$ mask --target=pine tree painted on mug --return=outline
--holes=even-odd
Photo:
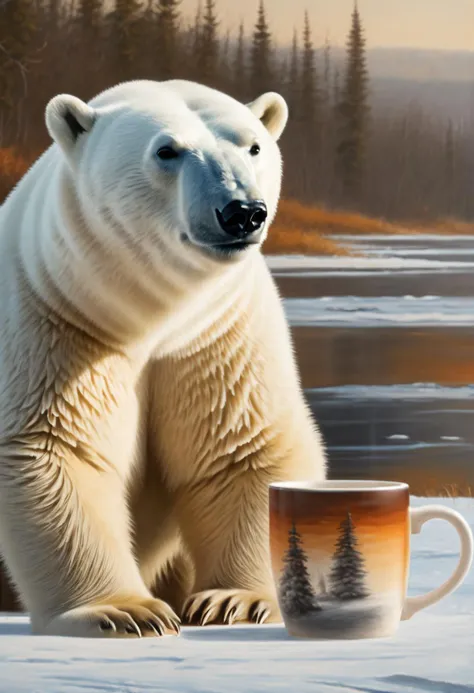
[[[288,536],[288,548],[283,559],[284,566],[280,582],[280,602],[282,610],[289,616],[298,617],[314,611],[318,611],[322,609],[317,601],[311,583],[307,566],[308,558],[302,546],[301,537],[293,523]]]
[[[332,596],[340,600],[362,599],[369,596],[369,592],[366,586],[366,573],[364,565],[364,557],[358,549],[354,523],[350,511],[341,523],[339,529],[340,533],[336,546],[333,566],[330,573],[331,591]]]

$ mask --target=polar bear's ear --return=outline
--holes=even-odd
[[[68,154],[74,147],[81,135],[90,131],[96,119],[96,111],[78,98],[67,94],[61,94],[52,98],[47,105],[45,115],[46,125],[49,133],[53,140]]]
[[[279,139],[286,125],[288,118],[288,106],[282,96],[274,92],[267,92],[262,95],[252,102],[246,105],[253,113],[264,125],[275,140]]]

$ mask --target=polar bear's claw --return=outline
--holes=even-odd
[[[211,624],[228,625],[238,622],[261,624],[267,622],[280,622],[281,618],[276,600],[273,596],[259,593],[248,590],[221,590],[217,589],[204,591],[191,595],[184,605],[182,617],[184,623],[191,625],[198,625],[202,626]]]
[[[124,638],[133,637],[159,637],[166,634],[173,634],[178,635],[180,631],[180,619],[164,601],[150,598],[148,600],[80,607],[67,612],[55,618],[42,630],[45,634],[82,637]]]

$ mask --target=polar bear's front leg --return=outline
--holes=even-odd
[[[271,572],[268,538],[268,488],[269,478],[267,469],[253,470],[239,468],[234,470],[226,469],[220,476],[189,489],[180,496],[180,502],[183,533],[195,563],[196,579],[193,594],[188,598],[182,613],[183,622],[203,625],[213,623],[230,624],[236,622],[280,622],[281,618]]]
[[[27,354],[18,362],[30,378],[4,373],[4,387],[0,394],[0,551],[30,617],[34,633],[95,637],[154,635],[178,630],[179,619],[166,603],[153,597],[142,579],[133,550],[128,502],[129,483],[142,459],[142,439],[139,434],[142,408],[142,394],[135,373],[126,359],[73,333],[68,340],[69,333],[65,329],[54,341],[47,332],[44,342],[53,344],[42,362]],[[35,352],[44,353],[44,347],[39,345]]]
[[[15,458],[2,458],[0,466],[0,537],[3,556],[25,604],[30,613],[33,632],[41,634],[95,637],[135,637],[143,635],[162,635],[165,631],[179,632],[179,619],[165,602],[153,598],[143,583],[131,550],[124,485],[114,470],[96,469],[91,465],[91,461],[64,447],[60,455],[56,445],[35,459],[19,446]]]

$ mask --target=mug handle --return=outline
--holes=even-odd
[[[431,519],[442,519],[447,521],[457,530],[461,544],[460,555],[457,567],[453,573],[442,585],[423,595],[406,598],[402,611],[401,620],[408,620],[417,612],[436,603],[453,591],[461,584],[468,572],[473,559],[473,535],[467,522],[458,512],[440,505],[430,505],[419,508],[410,508],[411,534],[419,534],[423,525]]]

